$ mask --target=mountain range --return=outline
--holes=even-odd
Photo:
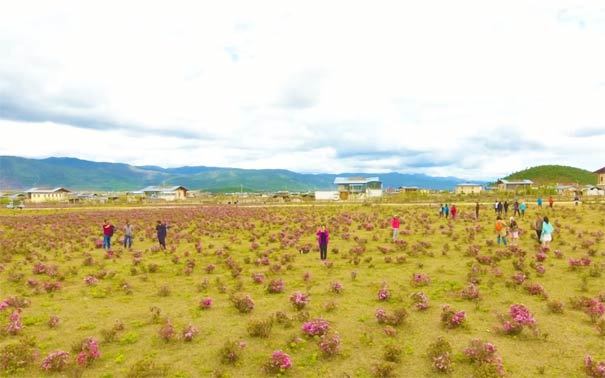
[[[187,166],[175,168],[164,168],[156,166],[135,166],[119,163],[94,162],[75,158],[57,157],[42,159],[33,159],[11,156],[0,156],[0,190],[22,190],[34,187],[63,187],[73,190],[93,190],[116,191],[138,190],[150,185],[183,186],[190,190],[202,190],[214,192],[253,191],[278,191],[282,190],[295,191],[327,190],[334,189],[334,177],[379,177],[385,188],[395,188],[409,186],[439,190],[451,190],[458,184],[468,181],[454,177],[435,177],[422,174],[384,173],[305,174],[279,169],[246,169],[197,166]],[[486,183],[473,181],[480,184]]]

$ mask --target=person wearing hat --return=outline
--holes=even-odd
[[[393,242],[397,241],[399,230],[400,224],[399,215],[394,215],[393,219],[392,220],[392,238]]]

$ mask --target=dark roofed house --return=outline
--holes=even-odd
[[[592,173],[598,174],[597,175],[597,187],[601,188],[605,188],[605,167],[602,168]]]
[[[530,189],[533,184],[533,181],[526,179],[519,181],[513,181],[502,179],[497,181],[497,186],[498,190],[502,191],[506,191],[513,190],[511,191],[521,190],[525,190]]]

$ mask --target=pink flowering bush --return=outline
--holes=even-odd
[[[375,312],[375,318],[379,324],[384,324],[392,326],[397,326],[402,324],[406,320],[408,316],[408,312],[404,308],[400,308],[395,310],[392,314],[387,313],[384,309],[377,309]]]
[[[89,365],[101,356],[98,346],[98,343],[96,339],[92,337],[88,337],[82,344],[81,351],[77,356],[76,360],[79,365],[85,367],[89,366]]]
[[[59,350],[51,353],[46,356],[43,360],[41,364],[41,368],[46,371],[57,372],[64,370],[68,366],[70,354],[67,352]]]
[[[434,369],[441,373],[446,373],[451,372],[453,368],[452,361],[452,349],[451,345],[448,341],[441,337],[439,337],[436,341],[430,344],[427,353],[428,358],[430,359],[431,365]]]
[[[267,287],[267,292],[272,293],[282,293],[285,288],[285,284],[283,280],[281,279],[274,279],[269,282],[269,283]]]
[[[84,283],[89,286],[95,286],[98,284],[98,280],[96,277],[92,276],[88,276],[84,278]]]
[[[536,321],[531,313],[524,304],[515,304],[511,306],[507,315],[499,315],[499,319],[501,322],[501,328],[497,329],[502,333],[510,335],[515,335],[521,333],[525,326],[530,329],[536,334],[538,331]]]
[[[304,323],[301,328],[304,334],[308,336],[321,336],[326,334],[330,329],[330,325],[327,321],[322,318],[318,318]]]
[[[590,299],[585,302],[581,310],[586,313],[590,318],[592,322],[596,322],[605,312],[605,308],[603,303],[596,299]]]
[[[168,319],[160,329],[158,332],[158,334],[163,340],[167,342],[173,339],[175,335],[175,330],[173,325],[171,321]]]
[[[337,332],[328,332],[320,337],[318,344],[319,348],[324,356],[331,357],[336,355],[340,353],[340,344],[341,340]]]
[[[417,287],[425,286],[429,285],[430,281],[430,279],[426,274],[420,273],[413,273],[411,282],[412,286]]]
[[[391,295],[391,293],[389,289],[387,287],[386,283],[383,283],[382,287],[379,290],[377,294],[377,296],[378,300],[383,301],[385,301],[389,299]]]
[[[199,329],[190,324],[184,328],[182,332],[182,337],[185,342],[191,342],[196,335],[199,334]]]
[[[6,327],[6,332],[10,335],[17,335],[23,328],[22,319],[20,315],[21,311],[20,309],[17,309],[10,314],[8,318],[8,323]]]
[[[201,300],[199,304],[199,308],[203,310],[207,310],[211,308],[213,303],[213,302],[212,298],[208,297],[206,297]]]
[[[343,292],[343,286],[341,282],[335,281],[333,282],[331,282],[331,290],[333,293],[340,294]]]
[[[301,310],[305,308],[305,307],[310,301],[309,295],[298,291],[291,294],[290,299],[291,304],[298,310]]]
[[[592,356],[587,355],[584,360],[584,366],[586,375],[591,378],[605,378],[605,361],[597,361],[599,362],[593,360]]]
[[[252,275],[252,279],[254,283],[263,283],[265,279],[265,275],[262,273],[253,273]]]
[[[428,298],[423,292],[416,292],[411,295],[412,300],[415,308],[420,311],[428,309],[429,305]]]
[[[237,310],[241,313],[249,313],[254,309],[255,305],[254,301],[253,300],[249,295],[237,294],[231,297],[231,301]]]
[[[502,362],[501,357],[496,354],[497,349],[494,344],[477,339],[472,339],[464,352],[465,356],[475,365],[475,370],[481,370],[485,376],[494,377],[504,377],[505,373]]]
[[[280,350],[273,352],[268,362],[263,365],[263,370],[271,374],[277,374],[285,371],[291,368],[292,362],[290,356],[284,352]]]
[[[447,328],[451,329],[460,327],[465,323],[466,315],[464,311],[457,311],[450,306],[451,305],[447,305],[442,306],[442,311],[440,319],[442,324]]]
[[[480,294],[479,290],[475,284],[471,283],[470,283],[467,287],[460,292],[460,296],[463,298],[470,300],[478,300],[480,296]]]

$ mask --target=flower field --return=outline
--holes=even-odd
[[[18,213],[0,210],[0,374],[21,377],[261,377],[265,376],[318,377],[605,377],[605,247],[603,239],[605,205],[559,205],[552,209],[529,206],[524,218],[518,218],[521,238],[517,247],[496,244],[495,215],[489,206],[483,207],[480,220],[474,219],[474,204],[461,204],[455,220],[438,217],[438,205],[337,205],[254,207],[222,206],[29,210]],[[537,213],[549,216],[555,228],[554,239],[548,249],[541,248],[531,227]],[[327,261],[320,261],[315,233],[322,223],[330,233]],[[104,218],[117,226],[110,250],[100,248]],[[159,247],[154,227],[159,219],[169,224],[166,250]],[[134,227],[133,249],[122,248],[123,227],[128,218]],[[400,214],[401,226],[398,241],[392,242],[391,216]]]

